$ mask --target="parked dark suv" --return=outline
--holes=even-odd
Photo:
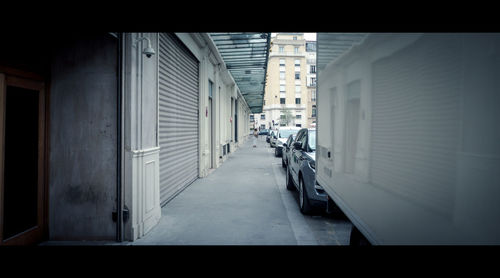
[[[315,182],[315,167],[316,129],[310,128],[311,129],[303,128],[297,134],[295,139],[290,147],[290,158],[287,164],[286,184],[287,190],[292,190],[297,189],[299,192],[299,203],[300,211],[305,214],[308,214],[319,208],[323,209],[326,208],[327,200],[327,195],[323,188]]]
[[[285,168],[287,167],[288,161],[290,158],[290,152],[291,146],[296,137],[296,133],[294,133],[289,136],[287,140],[283,145],[282,152],[282,167]]]

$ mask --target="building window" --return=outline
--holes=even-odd
[[[306,51],[309,52],[315,52],[316,50],[316,42],[306,42]]]
[[[312,77],[311,78],[311,86],[316,86],[316,78]]]
[[[297,36],[293,36],[293,40],[297,40]]]
[[[284,51],[284,47],[283,46],[279,46],[279,53],[283,53]]]
[[[316,117],[317,110],[315,105],[313,105],[312,108],[312,117]]]
[[[296,124],[296,127],[301,127],[301,124]]]
[[[286,120],[286,116],[282,114],[280,116],[280,120],[282,121]]]
[[[295,87],[295,91],[296,93],[300,93],[301,91],[301,86],[300,85],[296,85]]]
[[[265,120],[265,114],[261,114],[261,120]]]
[[[280,104],[285,104],[285,98],[280,98]]]
[[[300,61],[301,60],[297,59],[295,61],[295,66],[300,66]]]
[[[301,119],[301,115],[299,114],[297,114],[296,117],[296,119]]]
[[[295,98],[295,103],[297,104],[301,104],[301,98]]]
[[[316,66],[315,65],[311,65],[310,68],[310,73],[316,73]]]
[[[295,80],[300,80],[300,72],[295,72]]]
[[[210,79],[209,81],[209,97],[212,98],[213,96],[213,83]]]
[[[285,92],[285,85],[280,85],[280,93],[283,92]]]
[[[282,66],[285,66],[285,59],[280,59],[279,63],[281,63],[278,65]]]
[[[285,72],[284,71],[280,71],[280,78],[281,80],[285,80]]]
[[[311,92],[311,101],[315,102],[316,100],[316,91],[314,88]]]
[[[299,53],[299,47],[295,47],[294,49],[294,53],[297,54]]]

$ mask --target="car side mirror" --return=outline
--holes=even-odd
[[[283,147],[286,148],[287,146],[287,144],[285,143],[283,143]]]
[[[302,142],[294,142],[293,147],[298,150],[301,150],[302,144]]]

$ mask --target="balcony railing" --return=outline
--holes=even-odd
[[[276,52],[274,51],[269,53],[269,57],[277,57],[282,56],[280,57],[286,56],[291,57],[305,57],[305,53],[302,52],[296,53],[288,51],[289,52]]]

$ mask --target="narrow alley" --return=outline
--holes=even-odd
[[[300,213],[298,205],[298,196],[296,191],[287,191],[285,185],[285,171],[281,166],[281,158],[274,157],[274,150],[265,142],[265,138],[261,136],[258,141],[257,149],[252,147],[252,140],[248,140],[235,152],[230,155],[227,161],[205,178],[198,179],[163,207],[160,223],[143,237],[127,244],[134,245],[348,245],[351,225],[347,218],[322,214],[308,216]]]
[[[283,32],[25,32],[5,36],[16,44],[0,44],[0,246],[109,245],[134,246],[235,245],[278,245],[282,246],[500,244],[500,168],[500,33],[387,33],[329,32],[307,33]],[[252,134],[260,135],[254,148]]]

